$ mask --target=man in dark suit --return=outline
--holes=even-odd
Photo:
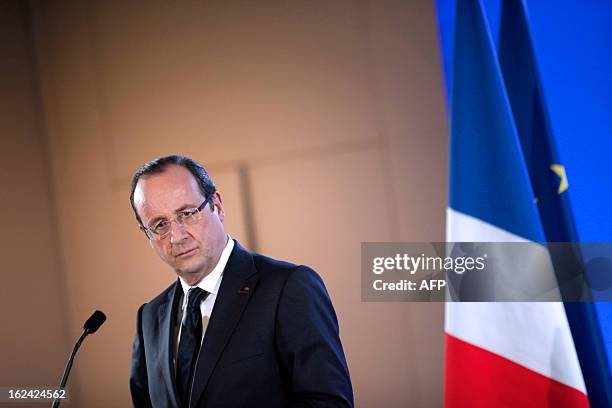
[[[148,238],[153,249],[178,275],[177,281],[155,298],[139,308],[133,349],[130,385],[134,407],[353,407],[353,398],[348,369],[339,337],[337,319],[328,294],[320,277],[310,268],[278,261],[247,251],[228,236],[223,225],[225,215],[221,196],[203,167],[191,159],[183,156],[166,156],[145,164],[134,174],[130,199],[139,225]]]

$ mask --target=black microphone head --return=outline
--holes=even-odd
[[[88,331],[89,334],[96,332],[99,328],[106,320],[106,316],[102,311],[96,310],[91,316],[84,324],[83,329]]]

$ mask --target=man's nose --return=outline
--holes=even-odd
[[[179,224],[176,220],[172,220],[170,224],[170,242],[173,243],[177,243],[183,240],[187,237],[187,234],[185,229],[183,225]]]

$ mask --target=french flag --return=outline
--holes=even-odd
[[[577,241],[568,200],[563,193],[570,187],[562,165],[559,161],[547,117],[530,40],[525,4],[519,0],[503,1],[500,26],[499,49],[495,46],[481,0],[458,0],[456,10],[451,99],[450,188],[446,238],[450,242],[530,242]],[[483,407],[569,407],[610,406],[609,395],[592,379],[610,374],[599,374],[597,357],[589,354],[601,340],[595,331],[578,335],[578,331],[591,330],[583,322],[589,320],[590,305],[569,305],[558,302],[540,303],[472,303],[448,302],[446,306],[445,329],[446,334],[445,408]]]

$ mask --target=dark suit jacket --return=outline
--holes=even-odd
[[[236,242],[225,269],[222,281],[197,362],[190,407],[353,407],[352,389],[347,365],[339,338],[337,319],[328,294],[320,277],[310,268],[278,261],[247,251]],[[179,407],[172,360],[173,330],[182,293],[179,280],[138,310],[137,331],[134,339],[130,385],[133,402],[136,407]]]

